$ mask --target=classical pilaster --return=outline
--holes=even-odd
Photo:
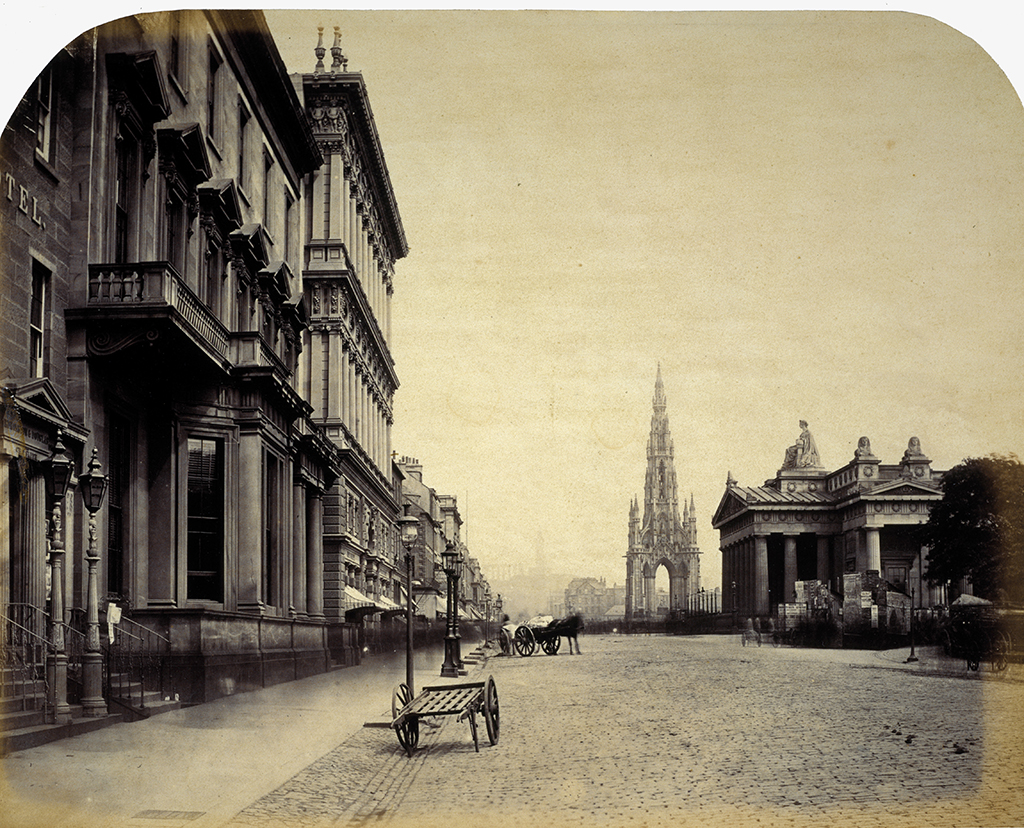
[[[328,237],[333,240],[341,239],[343,230],[343,206],[346,199],[343,184],[344,179],[343,162],[341,154],[336,151],[328,157],[330,180],[330,202],[328,206],[329,215],[328,226]]]
[[[261,535],[262,523],[262,443],[259,433],[243,433],[239,437],[239,501],[237,505],[238,513],[238,610],[245,612],[254,612],[262,614],[266,608],[261,592],[263,582],[262,559],[263,540]]]
[[[48,565],[47,558],[48,552],[47,529],[47,498],[45,478],[43,474],[37,473],[28,478],[26,489],[27,502],[22,513],[25,517],[23,529],[25,540],[26,559],[25,564],[25,580],[27,592],[23,600],[40,610],[46,608],[47,592],[46,580]],[[46,631],[39,629],[33,629],[37,634],[44,635]]]

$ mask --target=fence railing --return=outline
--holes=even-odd
[[[158,692],[161,699],[173,696],[173,691],[169,686],[164,656],[169,650],[170,641],[167,637],[123,615],[119,622],[101,631],[101,645],[104,655],[104,695],[109,700],[120,700],[141,711],[146,710],[146,692]]]
[[[49,687],[46,668],[46,656],[49,649],[49,641],[24,625],[6,616],[0,616],[3,646],[0,650],[0,695],[5,697],[17,695],[26,695],[40,692],[44,700],[49,698]]]

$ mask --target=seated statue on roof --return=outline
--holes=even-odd
[[[821,468],[820,460],[814,439],[810,432],[806,421],[802,420],[799,423],[801,432],[795,444],[787,448],[782,469],[809,468]]]

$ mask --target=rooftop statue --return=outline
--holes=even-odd
[[[912,458],[919,458],[924,457],[919,438],[915,436],[910,438],[907,449],[904,454],[903,459],[905,461]]]
[[[795,444],[787,448],[782,469],[813,468],[821,468],[820,459],[814,439],[810,432],[806,421],[800,420],[799,424],[801,432]]]
[[[858,446],[855,452],[855,457],[859,459],[865,459],[874,457],[872,453],[869,439],[866,435],[859,438]]]

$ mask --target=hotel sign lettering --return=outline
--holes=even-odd
[[[45,229],[45,219],[39,215],[38,197],[32,196],[24,185],[19,184],[11,173],[3,173],[3,188],[7,201],[17,205],[18,210],[31,218],[41,229]]]

